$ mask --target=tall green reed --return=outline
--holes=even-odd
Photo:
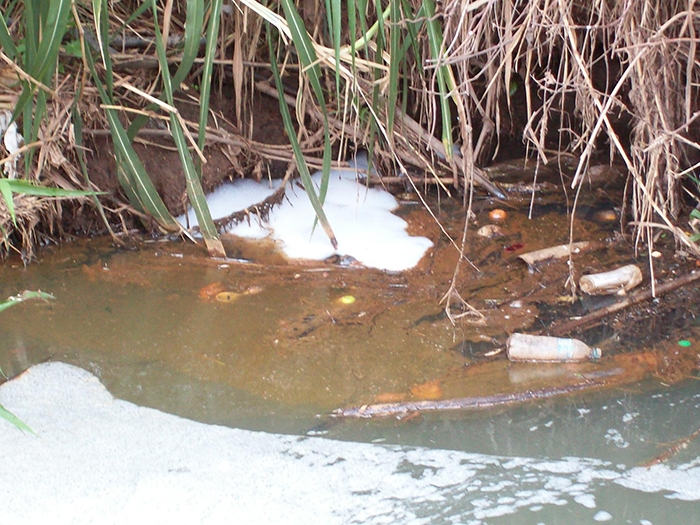
[[[51,92],[62,41],[70,27],[68,23],[71,12],[71,0],[58,0],[51,2],[44,2],[40,0],[27,0],[22,3],[11,2],[6,6],[5,13],[0,13],[0,44],[4,53],[25,73],[19,81],[21,85],[21,91],[13,109],[13,121],[22,115],[24,140],[32,144],[39,144],[38,140],[41,127],[47,115],[47,97]],[[96,192],[73,190],[43,186],[27,180],[12,180],[0,177],[0,192],[12,220],[16,225],[16,216],[14,202],[14,194],[31,195],[50,198],[73,198],[96,195]],[[5,14],[13,14],[22,18],[24,33],[17,44],[10,33]],[[30,174],[30,168],[35,148],[29,148],[25,160],[25,172]],[[6,241],[7,233],[3,232]]]

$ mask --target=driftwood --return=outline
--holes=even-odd
[[[496,394],[484,396],[458,398],[439,400],[428,400],[364,405],[337,409],[333,411],[332,416],[340,418],[356,418],[399,417],[408,415],[415,412],[458,410],[477,410],[526,402],[534,400],[551,398],[557,396],[606,386],[608,378],[623,374],[624,370],[620,368],[615,368],[608,371],[584,375],[585,381],[576,384],[503,394]]]

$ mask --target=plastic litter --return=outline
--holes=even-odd
[[[597,348],[592,348],[581,341],[575,339],[571,339],[521,334],[511,334],[507,344],[507,356],[512,361],[547,362],[578,362],[600,358],[602,352]]]
[[[623,295],[641,283],[643,279],[641,271],[638,266],[631,264],[606,272],[581,276],[579,283],[580,289],[585,293],[592,295],[609,295],[614,294]]]

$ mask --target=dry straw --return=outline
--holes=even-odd
[[[33,78],[35,96],[49,97],[48,114],[35,134],[43,146],[33,159],[28,178],[37,178],[42,169],[55,186],[91,188],[80,175],[67,101],[74,101],[88,133],[99,134],[100,128],[125,126],[123,137],[143,137],[153,132],[135,124],[134,110],[168,121],[174,115],[187,143],[226,145],[235,169],[278,159],[328,168],[328,159],[317,154],[334,146],[338,159],[356,147],[370,150],[379,173],[395,172],[418,187],[434,183],[451,193],[461,191],[468,205],[474,183],[498,194],[480,169],[497,155],[504,136],[519,138],[540,163],[556,162],[560,153],[575,154],[579,159],[572,187],[585,192],[588,165],[602,151],[625,163],[631,179],[630,202],[637,220],[637,241],[647,241],[651,250],[653,228],[669,228],[688,251],[700,256],[697,246],[678,226],[683,183],[696,198],[698,185],[692,175],[699,170],[700,63],[697,54],[700,12],[693,0],[632,0],[581,2],[566,0],[388,0],[370,3],[365,0],[310,2],[238,0],[222,6],[217,41],[197,56],[200,41],[211,43],[211,16],[222,2],[191,1],[67,3],[61,0],[51,6],[71,5],[73,33],[66,33],[64,45],[76,35],[84,59],[59,58],[63,67],[50,77]],[[235,122],[221,130],[222,115],[201,116],[198,125],[178,119],[178,110],[167,105],[159,63],[169,62],[176,81],[200,82],[213,63],[215,86],[232,85]],[[255,91],[281,98],[295,116],[296,151],[252,143]],[[176,227],[135,160],[134,171],[122,180],[129,206],[113,206],[154,215],[164,230]],[[20,7],[14,7],[9,37],[23,39]],[[276,60],[284,93],[277,91],[271,60]],[[117,159],[129,160],[133,150],[127,143]],[[103,88],[100,113],[85,110],[100,106],[95,87]],[[15,74],[31,76],[31,64],[25,64]],[[156,55],[155,35],[167,44]],[[95,62],[91,70],[84,54],[89,52]],[[209,94],[202,93],[204,108]]]

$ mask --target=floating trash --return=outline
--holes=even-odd
[[[346,295],[341,297],[338,299],[338,302],[344,305],[348,305],[353,304],[356,300],[355,296],[350,295]]]
[[[21,134],[19,134],[16,122],[12,121],[12,111],[4,109],[0,111],[0,135],[3,140],[3,144],[9,155],[16,154],[24,143],[24,140]],[[4,163],[3,171],[7,178],[12,179],[17,178],[17,165],[20,155],[16,155],[12,161]]]
[[[564,245],[555,246],[534,251],[517,256],[531,268],[536,263],[553,258],[557,259],[567,257],[573,253],[578,253],[582,250],[588,249],[591,245],[591,243],[585,241]]]
[[[218,302],[227,303],[231,303],[236,301],[241,295],[241,294],[233,292],[228,291],[219,292],[215,297]]]
[[[495,222],[499,222],[503,221],[507,218],[507,214],[504,210],[500,209],[494,209],[489,212],[489,219]]]
[[[214,300],[219,293],[226,291],[226,286],[221,282],[215,282],[201,288],[198,293],[200,299],[204,301],[210,301]]]
[[[574,339],[570,339],[522,334],[515,333],[510,336],[507,343],[507,356],[512,361],[549,362],[574,362],[600,358],[601,354],[600,349],[590,347],[581,341]]]
[[[483,226],[477,231],[477,235],[482,237],[489,238],[500,236],[504,235],[502,229],[497,225],[490,224]]]
[[[580,278],[579,285],[582,291],[590,295],[610,295],[614,294],[623,295],[628,291],[640,284],[643,279],[641,271],[639,267],[635,265],[627,265],[611,271],[595,274],[585,275]]]

